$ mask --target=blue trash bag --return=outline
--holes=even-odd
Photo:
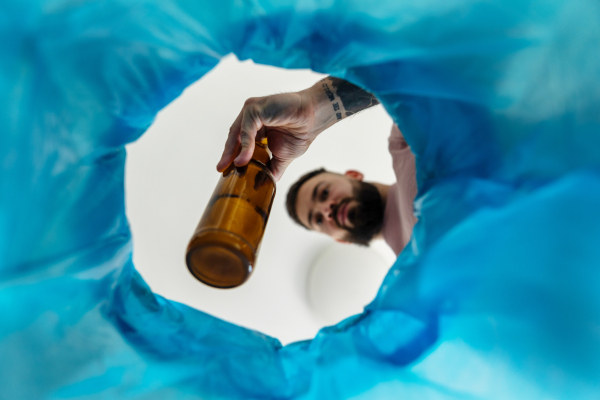
[[[600,399],[600,39],[600,4],[595,0],[414,1],[206,0],[145,1],[5,0],[0,4],[0,391],[0,399],[495,399]],[[132,264],[131,235],[124,208],[124,146],[141,136],[158,111],[232,52],[239,58],[286,68],[307,68],[344,78],[376,94],[404,134],[416,157],[419,191],[414,207],[419,219],[410,242],[390,270],[375,300],[360,314],[321,330],[313,340],[282,346],[276,339],[223,321],[152,293]]]

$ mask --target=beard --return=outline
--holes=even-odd
[[[343,240],[357,244],[367,246],[374,236],[381,231],[383,225],[384,213],[384,207],[383,200],[377,188],[372,184],[360,181],[357,181],[356,185],[353,190],[353,197],[345,199],[338,204],[333,211],[333,218],[338,227],[345,229],[347,233]],[[347,218],[353,227],[346,227],[341,225],[337,219],[338,210],[346,204],[354,200],[358,204],[348,211]]]

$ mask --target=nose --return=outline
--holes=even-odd
[[[335,207],[335,201],[331,200],[332,201],[327,201],[323,202],[321,206],[321,210],[324,220],[332,220],[333,218],[333,211]]]

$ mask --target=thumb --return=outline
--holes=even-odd
[[[249,162],[253,154],[255,145],[255,141],[258,130],[263,126],[261,119],[258,116],[254,118],[252,116],[252,111],[251,109],[244,112],[241,123],[240,142],[241,149],[239,155],[235,158],[234,163],[237,166],[244,166]]]

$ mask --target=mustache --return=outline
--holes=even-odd
[[[338,213],[339,209],[345,205],[350,203],[353,199],[349,197],[346,197],[336,205],[334,207],[332,211],[332,217],[337,226],[343,229],[348,229],[339,222],[338,217]]]

